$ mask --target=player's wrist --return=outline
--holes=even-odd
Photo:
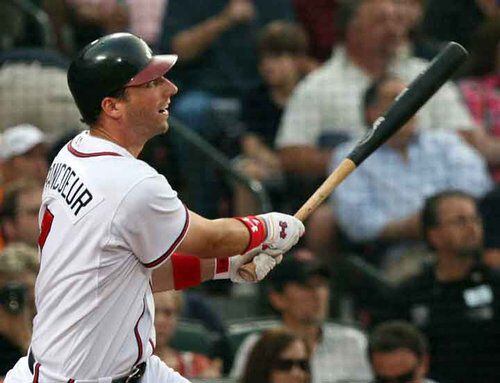
[[[246,253],[261,245],[266,240],[267,234],[267,229],[265,221],[259,217],[253,216],[247,216],[245,217],[236,217],[236,219],[243,223],[246,227],[250,235],[248,244],[246,248],[242,253]]]

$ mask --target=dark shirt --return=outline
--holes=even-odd
[[[500,382],[500,319],[499,315],[500,301],[500,278],[499,274],[483,266],[479,265],[474,267],[466,278],[460,281],[443,283],[436,280],[433,266],[426,268],[423,273],[409,280],[398,289],[400,316],[405,317],[419,327],[427,336],[429,340],[431,357],[430,377],[442,383],[487,383]]]
[[[242,105],[242,114],[241,119],[244,124],[246,133],[251,133],[259,136],[270,148],[274,148],[274,143],[280,120],[284,109],[272,100],[269,89],[263,83],[260,86],[252,90],[243,98]]]
[[[240,97],[243,93],[256,86],[259,81],[255,43],[257,33],[265,24],[278,19],[293,20],[293,10],[289,0],[253,0],[257,15],[252,21],[234,26],[219,36],[209,48],[198,57],[186,63],[178,63],[171,72],[172,79],[178,83],[183,90],[192,89],[209,91],[219,96]],[[160,49],[165,52],[172,52],[171,42],[173,37],[179,33],[205,21],[221,12],[227,4],[229,0],[170,0],[160,36]]]
[[[6,375],[8,371],[12,368],[21,357],[25,356],[25,354],[18,346],[13,344],[6,338],[0,334],[0,378]]]

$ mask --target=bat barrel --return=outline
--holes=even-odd
[[[433,60],[429,65],[426,70],[419,75],[396,99],[388,111],[373,124],[373,126],[359,142],[348,156],[357,166],[389,138],[392,134],[409,120],[425,102],[429,100],[432,96],[453,74],[466,59],[468,55],[466,49],[456,42],[450,42]]]

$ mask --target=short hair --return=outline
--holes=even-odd
[[[396,320],[385,322],[375,327],[369,337],[368,352],[370,361],[374,352],[392,352],[399,349],[405,349],[409,350],[413,353],[420,359],[428,353],[428,343],[423,333],[414,326],[408,322]]]
[[[308,37],[304,29],[298,24],[280,20],[276,20],[266,25],[259,33],[257,39],[257,49],[259,56],[287,54],[296,55],[305,55],[308,53],[309,45]]]
[[[102,98],[99,103],[92,111],[88,116],[82,116],[81,120],[80,121],[90,126],[94,124],[98,121],[102,108],[101,106]],[[124,87],[114,91],[107,96],[105,97],[109,97],[116,98],[122,100],[126,100],[127,97],[126,92],[126,87]]]
[[[289,331],[283,328],[276,328],[265,331],[252,349],[246,364],[242,378],[241,383],[269,383],[272,370],[281,353],[295,341],[300,340],[304,342],[308,356],[310,355],[310,351],[307,347],[307,343],[301,338]]]
[[[449,198],[455,197],[459,197],[474,201],[476,204],[476,199],[471,195],[463,191],[459,190],[445,190],[429,197],[425,200],[423,210],[422,208],[421,224],[423,235],[429,245],[427,234],[430,229],[436,227],[439,223],[439,218],[438,209],[440,204],[442,200]]]

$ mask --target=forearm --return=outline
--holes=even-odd
[[[204,22],[178,34],[172,41],[172,47],[173,53],[178,54],[180,61],[188,61],[197,57],[204,53],[219,36],[231,26],[231,19],[223,14],[219,14],[209,19]]]
[[[180,252],[192,254],[204,258],[216,258],[227,257],[244,252],[248,245],[250,240],[250,235],[249,231],[244,224],[233,218],[225,218],[213,220],[206,219],[190,211],[191,219],[190,226],[187,235],[177,249]]]
[[[284,148],[279,151],[279,156],[284,170],[295,173],[307,175],[326,176],[328,169],[328,165],[330,161],[332,153],[331,150],[321,150],[311,146],[293,146]]]

